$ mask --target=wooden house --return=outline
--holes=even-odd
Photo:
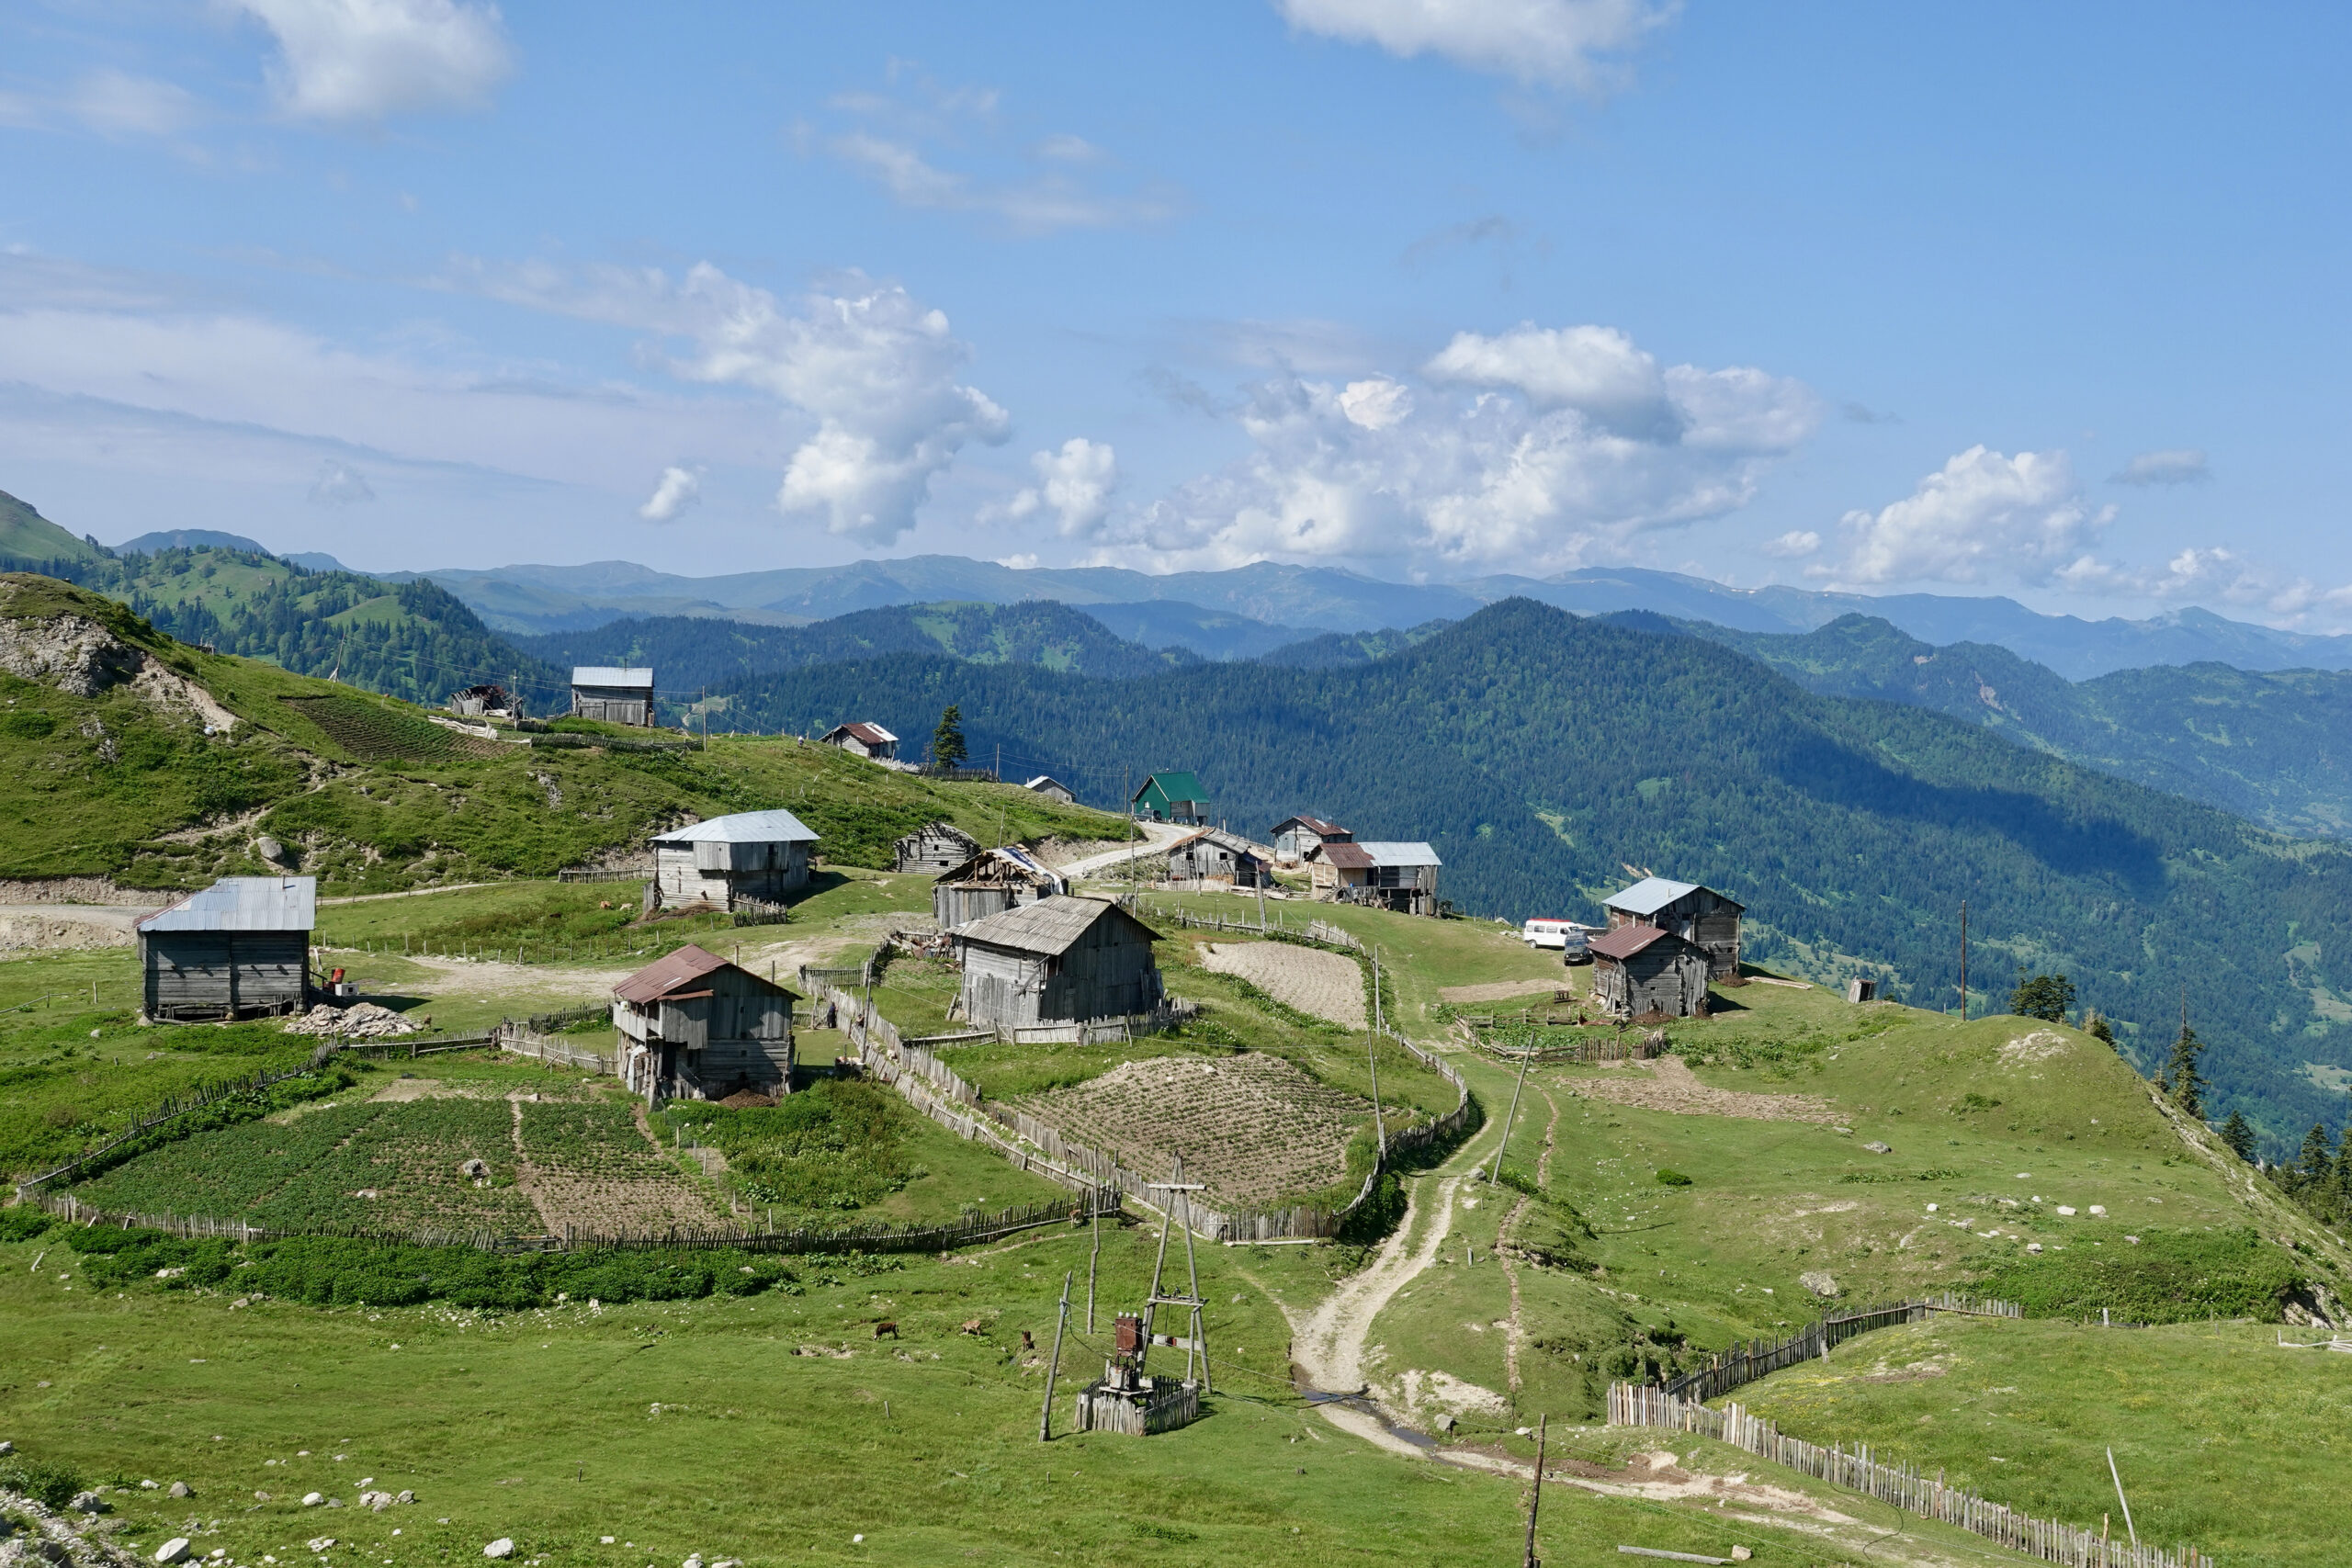
[[[1148,1012],[1161,1001],[1164,992],[1153,954],[1154,931],[1113,902],[1060,895],[979,919],[950,932],[964,974],[957,1005],[962,1017],[974,1023],[1016,1025],[1080,1021]]]
[[[963,863],[941,874],[933,886],[934,920],[944,930],[951,930],[1012,908],[1069,893],[1068,880],[1020,846],[1009,846],[979,852]]]
[[[899,738],[879,725],[863,721],[854,721],[838,725],[820,738],[820,743],[836,747],[872,760],[888,761],[896,759]]]
[[[619,1035],[618,1069],[628,1090],[653,1104],[666,1099],[717,1100],[742,1090],[775,1096],[790,1093],[795,1063],[792,1030],[794,992],[697,946],[689,944],[646,966],[614,988],[613,1020]]]
[[[1027,780],[1024,787],[1034,793],[1062,805],[1072,805],[1076,804],[1074,792],[1050,776],[1041,774]]]
[[[776,903],[808,883],[813,852],[820,838],[787,809],[774,809],[724,816],[656,835],[651,840],[655,860],[654,903],[678,905],[705,900],[729,909],[747,901]]]
[[[447,704],[450,713],[466,717],[513,716],[512,704],[504,689],[493,682],[472,685],[452,695]]]
[[[222,1020],[307,1010],[311,996],[308,955],[315,918],[315,878],[292,876],[229,876],[135,923],[142,978],[142,1012],[153,1020]]]
[[[1351,842],[1354,837],[1351,831],[1339,824],[1310,816],[1299,815],[1286,818],[1274,826],[1271,837],[1277,862],[1286,864],[1295,864],[1303,861],[1310,852],[1323,842]]]
[[[1417,841],[1325,841],[1306,854],[1315,897],[1322,901],[1364,904],[1405,913],[1433,916],[1439,911],[1438,880],[1442,863],[1430,844]]]
[[[1721,979],[1736,976],[1738,967],[1742,905],[1705,886],[1649,876],[1603,901],[1611,928],[1638,923],[1661,927],[1704,949],[1709,958],[1711,977]]]
[[[1672,931],[1644,924],[1624,924],[1591,939],[1587,947],[1595,965],[1592,996],[1603,1010],[1626,1019],[1704,1016],[1707,1010],[1709,957],[1702,948]]]
[[[979,847],[976,840],[946,821],[933,821],[894,841],[894,870],[902,873],[938,874],[963,864],[978,852]]]
[[[1222,829],[1207,829],[1179,840],[1169,852],[1169,879],[1171,884],[1188,884],[1200,887],[1258,888],[1272,886],[1272,861],[1247,839]]]
[[[655,723],[654,672],[650,668],[574,667],[571,679],[571,716],[630,726],[650,727]]]
[[[1170,823],[1204,824],[1208,819],[1209,802],[1197,776],[1189,770],[1151,773],[1130,800],[1131,816]]]

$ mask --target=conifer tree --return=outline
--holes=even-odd
[[[2112,1048],[2116,1048],[2116,1039],[2111,1026],[2103,1014],[2096,1010],[2088,1012],[2084,1028],[2086,1032],[2093,1038]]]
[[[2256,1145],[2254,1131],[2241,1111],[2233,1110],[2219,1130],[2220,1139],[2242,1160],[2251,1164],[2256,1156]]]
[[[2330,1147],[2330,1140],[2324,1122],[2315,1122],[2304,1138],[2294,1167],[2299,1187],[2317,1191],[2332,1186],[2335,1168],[2335,1160]]]
[[[2173,1048],[2166,1069],[2158,1080],[2177,1108],[2189,1116],[2201,1119],[2204,1081],[2197,1068],[2197,1056],[2205,1047],[2184,1018],[2180,1033]]]
[[[944,711],[932,739],[933,767],[944,772],[959,767],[968,755],[961,727],[959,705],[951,704]]]
[[[2064,1024],[2075,1000],[2075,987],[2067,976],[2037,974],[2029,978],[2021,977],[2012,993],[2008,1010],[2015,1015]]]

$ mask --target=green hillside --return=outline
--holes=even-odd
[[[2249,671],[2211,662],[2127,670],[2075,683],[2001,647],[1967,642],[1937,649],[1873,616],[1848,615],[1803,637],[1758,634],[1653,616],[1614,616],[1621,625],[1697,636],[1740,650],[1823,694],[1882,699],[1933,710],[2115,775],[2213,805],[2288,833],[2352,837],[2352,672],[2324,671]]]
[[[1973,1005],[2006,995],[2022,965],[2072,975],[2086,1003],[2115,1018],[2132,1059],[2152,1072],[2176,1027],[2183,987],[2210,1055],[2221,1112],[2242,1105],[2282,1155],[2314,1120],[2340,1121],[2344,1099],[2325,1070],[2352,1062],[2352,857],[2333,843],[2284,840],[2218,810],[2138,787],[1917,707],[1814,695],[1735,652],[1698,638],[1663,638],[1513,600],[1403,652],[1367,665],[1317,671],[1221,664],[1119,683],[903,656],[763,677],[727,694],[749,726],[802,728],[829,714],[863,711],[895,728],[926,724],[943,701],[959,701],[977,754],[1001,741],[1008,767],[1054,773],[1093,799],[1115,799],[1121,773],[1190,766],[1201,772],[1217,816],[1259,830],[1300,809],[1343,820],[1363,837],[1429,839],[1445,860],[1443,893],[1476,913],[1598,915],[1597,898],[1645,871],[1716,885],[1747,903],[1752,954],[1826,980],[1868,973],[1930,1010],[1958,1005],[1959,905],[1970,904]]]
[[[93,541],[79,537],[40,515],[32,505],[5,492],[0,492],[0,567],[33,567],[50,563],[91,562],[106,559],[107,552]]]
[[[141,886],[187,886],[231,871],[262,872],[254,841],[272,835],[334,889],[370,890],[554,871],[637,846],[659,825],[729,811],[788,806],[824,836],[823,853],[845,864],[887,864],[891,839],[937,817],[1010,840],[1113,836],[1120,824],[1095,812],[1057,807],[1016,786],[951,784],[884,771],[837,751],[783,739],[718,739],[707,751],[628,751],[594,745],[595,736],[557,734],[491,742],[435,723],[407,704],[226,654],[208,654],[174,641],[111,599],[48,578],[0,573],[0,669],[36,670],[32,651],[76,632],[96,647],[99,674],[85,682],[0,672],[0,764],[13,780],[10,830],[0,838],[0,875],[111,874]]]

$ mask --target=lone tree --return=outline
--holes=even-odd
[[[2241,1160],[2251,1164],[2255,1159],[2256,1145],[2253,1128],[2240,1111],[2233,1110],[2219,1130],[2219,1137]]]
[[[2116,1048],[2116,1039],[2111,1026],[2103,1014],[2092,1010],[2087,1015],[2083,1028],[2090,1036],[2111,1048]]]
[[[2197,1068],[2197,1057],[2205,1046],[2184,1019],[2179,1036],[2174,1044],[2165,1072],[2159,1080],[2177,1108],[2189,1117],[2201,1119],[2203,1080]]]
[[[2013,990],[2008,1010],[2012,1014],[2064,1024],[2075,1000],[2075,987],[2065,975],[2037,975],[2022,979]]]
[[[959,705],[951,704],[944,710],[932,741],[933,766],[941,771],[949,771],[959,766],[969,755],[961,727]]]
[[[2315,1122],[2305,1136],[2294,1167],[2298,1186],[2319,1189],[2328,1186],[2335,1169],[2336,1160],[2330,1148],[2329,1135],[2324,1122]]]

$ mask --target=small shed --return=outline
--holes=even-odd
[[[1642,879],[1604,901],[1611,928],[1636,923],[1659,926],[1702,948],[1708,955],[1712,978],[1736,976],[1739,965],[1741,904],[1705,886],[1653,876]]]
[[[624,725],[651,727],[654,722],[654,671],[650,668],[604,667],[574,667],[571,675],[571,716]]]
[[[1131,799],[1131,815],[1159,821],[1199,825],[1207,821],[1209,802],[1196,774],[1189,770],[1151,773]]]
[[[976,840],[946,821],[933,821],[894,841],[894,870],[902,873],[937,874],[956,868],[971,859],[980,849]]]
[[[135,923],[142,978],[142,1011],[150,1020],[220,1020],[303,1011],[310,1003],[308,953],[315,919],[315,879],[309,876],[228,876]]]
[[[899,738],[879,725],[863,721],[853,721],[838,725],[820,739],[821,742],[872,760],[896,760]]]
[[[1024,787],[1034,793],[1062,805],[1075,805],[1075,793],[1049,775],[1040,774],[1026,781]]]
[[[1272,862],[1259,852],[1259,847],[1238,835],[1210,828],[1178,841],[1169,853],[1169,880],[1172,883],[1188,883],[1238,888],[1259,888],[1272,886]]]
[[[494,683],[483,683],[471,686],[452,695],[447,705],[450,711],[460,716],[512,716],[511,702],[504,689]]]
[[[933,886],[934,921],[944,930],[951,930],[1005,910],[1069,893],[1068,880],[1023,847],[1010,846],[979,852],[965,863],[942,874]]]
[[[1295,815],[1275,824],[1270,839],[1279,863],[1295,864],[1305,859],[1308,852],[1323,842],[1351,842],[1354,837],[1350,830],[1334,822],[1306,815]]]
[[[973,1023],[1015,1025],[1080,1021],[1152,1011],[1165,995],[1151,949],[1157,934],[1114,902],[1061,895],[977,920],[950,933],[964,971],[958,1006],[963,1017]]]
[[[774,904],[808,884],[817,835],[788,810],[779,808],[719,817],[656,835],[651,840],[655,859],[654,902],[674,905],[705,900],[729,909],[747,900]]]
[[[796,993],[699,947],[689,944],[646,966],[614,988],[613,1020],[620,1037],[618,1069],[628,1090],[652,1104],[665,1099],[716,1100],[741,1090],[775,1095],[790,1093],[795,1063],[792,1019]]]
[[[1708,955],[1701,947],[1675,933],[1655,926],[1627,923],[1592,939],[1588,945],[1594,963],[1593,997],[1601,1008],[1623,1018],[1702,1017],[1707,1013]]]
[[[1306,858],[1316,897],[1323,901],[1363,904],[1417,915],[1435,915],[1439,908],[1438,880],[1442,862],[1430,844],[1419,841],[1326,841],[1308,852]]]

